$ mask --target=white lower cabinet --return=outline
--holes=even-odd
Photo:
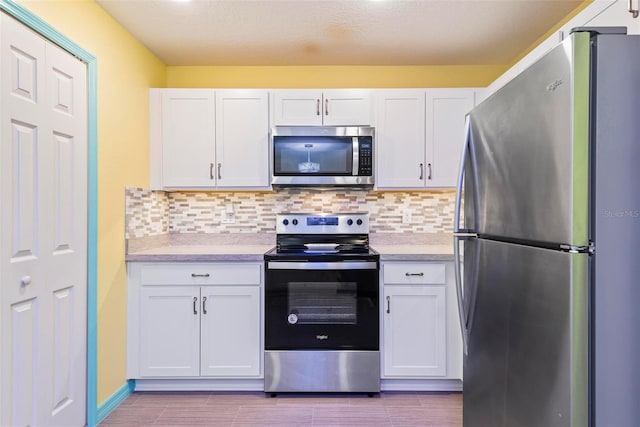
[[[386,376],[422,377],[427,376],[444,376],[446,372],[445,308],[446,304],[445,286],[417,285],[399,286],[389,285],[384,288],[385,311],[384,316],[384,362],[383,371]]]
[[[382,305],[382,377],[402,379],[447,379],[460,380],[462,371],[462,349],[457,311],[452,262],[394,262],[382,262]]]
[[[261,304],[262,263],[207,264],[197,263],[129,263],[128,343],[127,368],[129,378],[190,378],[197,377],[220,378],[258,378],[262,375]]]

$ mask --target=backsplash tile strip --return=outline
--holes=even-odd
[[[138,189],[127,189],[127,237],[142,237],[167,232],[175,233],[224,234],[247,233],[275,233],[275,214],[282,212],[334,213],[339,212],[369,212],[371,233],[451,233],[453,229],[453,217],[456,191],[363,192],[359,191],[324,191],[292,190],[276,192],[167,192]],[[235,220],[232,224],[222,222],[228,205],[232,208]],[[411,223],[402,223],[403,212],[410,211]],[[159,218],[164,209],[164,219],[161,224],[152,224],[152,218]]]

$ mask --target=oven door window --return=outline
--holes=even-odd
[[[316,349],[332,349],[379,350],[378,270],[293,270],[267,269],[265,287],[265,346],[269,350]]]
[[[357,282],[289,282],[289,310],[288,322],[293,324],[308,325],[357,325]]]
[[[274,136],[274,176],[301,176],[306,175],[329,176],[349,176],[353,174],[353,137],[299,136]]]

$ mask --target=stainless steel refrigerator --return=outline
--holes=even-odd
[[[456,207],[455,245],[458,297],[464,343],[463,414],[464,427],[560,427],[640,427],[640,36],[625,35],[625,28],[578,29],[575,33],[471,111],[467,119],[467,139],[462,160]]]

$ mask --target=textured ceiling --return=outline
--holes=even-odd
[[[361,0],[195,0],[188,2],[165,0],[96,0],[103,8],[168,65],[490,65],[507,64],[582,2],[577,0],[389,0],[383,1]]]

